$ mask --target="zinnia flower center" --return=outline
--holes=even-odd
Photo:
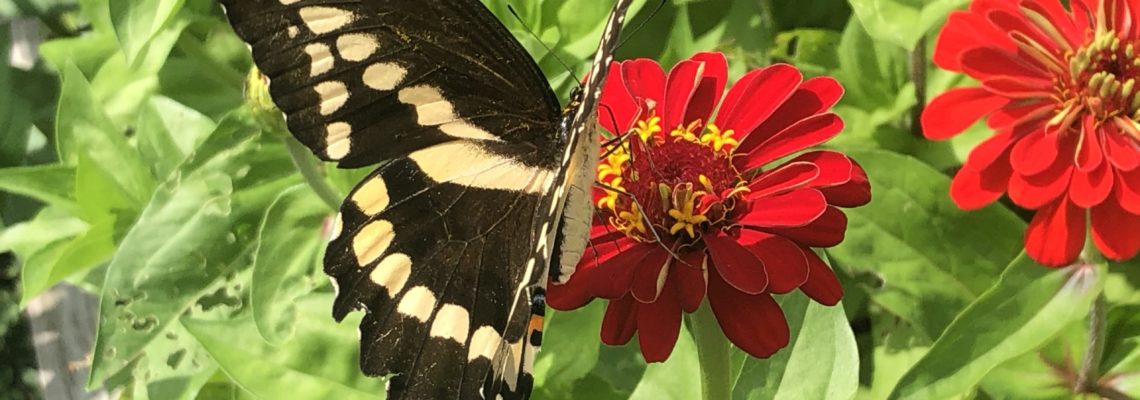
[[[723,131],[713,124],[702,127],[701,121],[694,121],[665,133],[659,117],[652,115],[637,122],[629,139],[605,146],[602,150],[606,156],[598,167],[598,178],[607,188],[607,195],[598,201],[598,206],[614,228],[641,242],[667,241],[669,245],[692,243],[701,237],[702,232],[723,226],[729,222],[738,199],[748,190],[744,179],[730,161],[737,143],[732,130]]]
[[[1140,60],[1137,56],[1140,44],[1124,40],[1114,30],[1098,33],[1088,44],[1069,55],[1068,60],[1070,80],[1061,84],[1059,90],[1061,103],[1060,110],[1047,125],[1063,133],[1079,121],[1078,116],[1091,113],[1098,124],[1113,123],[1119,126],[1121,131],[1140,141],[1140,127],[1137,123],[1140,118],[1140,89],[1136,81],[1140,74]]]

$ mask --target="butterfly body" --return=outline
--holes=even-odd
[[[332,314],[338,321],[354,310],[366,311],[361,324],[361,369],[369,375],[390,376],[388,395],[392,399],[528,398],[534,357],[541,340],[543,289],[551,266],[564,278],[573,271],[562,267],[582,254],[592,210],[589,194],[597,153],[593,111],[629,0],[619,0],[609,21],[589,79],[567,109],[562,109],[538,67],[500,22],[478,0],[220,0],[236,33],[251,46],[254,61],[270,82],[270,94],[285,116],[289,131],[319,157],[345,168],[379,166],[350,192],[336,217],[323,264],[338,291]]]

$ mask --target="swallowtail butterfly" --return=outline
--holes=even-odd
[[[361,324],[361,369],[369,375],[392,375],[388,388],[389,399],[529,398],[533,360],[541,341],[543,290],[548,274],[557,282],[566,282],[585,246],[592,213],[590,192],[598,153],[594,110],[630,0],[618,0],[605,28],[590,74],[563,111],[538,66],[502,24],[479,0],[220,0],[237,35],[250,45],[255,63],[270,82],[270,95],[285,115],[289,131],[319,157],[345,168],[380,165],[351,191],[336,219],[323,264],[338,290],[332,315],[339,321],[355,309],[367,312]]]

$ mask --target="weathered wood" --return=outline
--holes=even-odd
[[[103,390],[88,392],[85,387],[90,365],[90,353],[93,346],[96,331],[98,310],[98,298],[69,284],[60,284],[36,297],[28,305],[26,311],[31,323],[34,345],[39,368],[38,376],[45,400],[107,400],[116,398]]]

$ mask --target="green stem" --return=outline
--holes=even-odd
[[[1105,342],[1107,311],[1108,306],[1103,292],[1096,297],[1090,310],[1088,334],[1086,351],[1082,366],[1078,373],[1074,389],[1076,393],[1098,393],[1100,374],[1099,367],[1103,355]],[[1103,256],[1093,242],[1091,236],[1086,241],[1080,262],[1092,264],[1103,264],[1105,261]]]
[[[695,313],[688,315],[688,327],[697,347],[702,383],[702,399],[707,400],[722,400],[731,398],[732,386],[731,361],[731,344],[721,331],[713,313],[706,301]]]
[[[341,197],[338,193],[324,178],[321,172],[317,159],[311,154],[310,150],[290,135],[282,135],[291,158],[293,162],[303,177],[306,182],[321,199],[333,210],[338,210],[341,203]]]

